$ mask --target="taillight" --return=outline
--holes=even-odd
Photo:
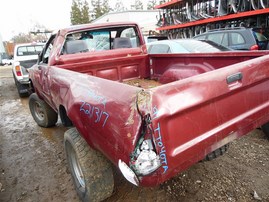
[[[15,66],[16,75],[18,76],[22,76],[21,68],[18,64],[17,66]]]
[[[130,168],[139,176],[144,176],[149,174],[153,172],[158,169],[161,165],[161,161],[159,156],[156,151],[155,145],[152,138],[153,132],[152,128],[151,127],[151,119],[149,114],[148,114],[143,117],[142,126],[141,136],[137,143],[136,147],[132,154],[131,155]]]
[[[250,50],[259,50],[259,46],[258,45],[254,45],[250,47]]]

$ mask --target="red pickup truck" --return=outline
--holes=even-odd
[[[181,54],[164,54],[148,55],[146,49],[143,38],[136,23],[119,23],[84,25],[63,29],[52,35],[46,44],[36,64],[29,70],[35,93],[30,96],[29,101],[30,111],[37,124],[43,127],[50,127],[55,125],[59,115],[63,126],[74,126],[64,134],[64,143],[69,167],[71,171],[77,191],[81,199],[99,201],[109,197],[112,193],[114,184],[112,170],[110,162],[118,167],[127,180],[136,185],[147,186],[155,186],[165,181],[199,161],[205,159],[211,159],[220,155],[226,151],[229,142],[262,125],[265,131],[268,131],[269,111],[269,59],[268,52],[264,51],[203,53]]]

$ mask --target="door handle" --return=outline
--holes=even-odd
[[[240,72],[237,73],[229,76],[226,78],[227,85],[228,84],[230,84],[240,80],[242,80],[243,76],[244,75]]]

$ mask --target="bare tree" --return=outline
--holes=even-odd
[[[32,42],[31,36],[30,34],[20,33],[19,34],[13,37],[12,40],[15,44],[20,43],[28,43]]]
[[[134,9],[137,10],[143,10],[143,3],[139,0],[135,0]]]
[[[115,5],[114,11],[118,12],[122,11],[127,10],[124,6],[121,0],[117,0],[117,1]]]
[[[157,0],[150,0],[147,5],[147,9],[149,10],[153,10],[154,8],[157,4]]]

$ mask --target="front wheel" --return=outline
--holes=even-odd
[[[29,100],[29,105],[30,111],[34,119],[39,126],[47,128],[48,127],[54,126],[56,123],[58,118],[58,114],[44,101],[39,98],[36,93],[34,93],[30,95]]]
[[[64,142],[65,150],[69,168],[71,172],[75,187],[79,196],[82,201],[101,201],[107,198],[112,194],[114,186],[114,182],[112,169],[111,165],[107,160],[102,154],[95,150],[91,149],[87,143],[79,133],[76,128],[72,128],[65,132],[64,137]]]

